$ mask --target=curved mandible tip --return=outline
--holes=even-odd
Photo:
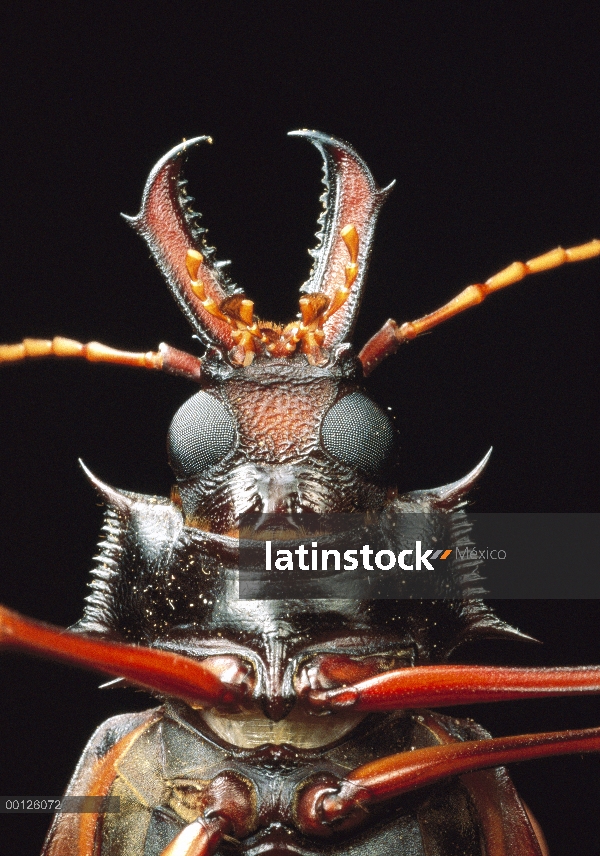
[[[367,165],[351,146],[343,141],[317,131],[297,130],[288,135],[307,139],[319,150],[323,158],[325,192],[322,197],[324,210],[319,220],[318,245],[311,253],[315,260],[309,280],[302,286],[301,291],[309,293],[323,292],[331,301],[337,293],[344,289],[346,282],[346,266],[351,260],[341,233],[345,227],[354,225],[358,236],[357,274],[345,303],[324,323],[325,347],[330,347],[348,339],[351,334],[360,304],[375,226],[380,207],[393,187],[394,181],[383,190],[378,187]]]
[[[140,211],[135,217],[121,215],[146,241],[178,304],[195,330],[214,345],[231,348],[233,344],[231,326],[206,310],[201,300],[192,289],[186,259],[189,250],[198,250],[202,256],[202,262],[199,266],[197,277],[203,283],[206,296],[218,305],[236,290],[222,270],[223,264],[214,259],[215,248],[206,245],[204,234],[206,230],[198,225],[199,215],[191,209],[192,197],[187,195],[186,180],[179,178],[184,157],[190,148],[201,142],[213,142],[209,136],[199,136],[178,144],[159,160],[150,173],[144,189]]]

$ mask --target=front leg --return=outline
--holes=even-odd
[[[361,679],[364,666],[351,658],[324,655],[310,677],[298,681],[298,693],[311,711],[351,710],[372,713],[426,707],[439,707],[549,697],[595,694],[600,694],[600,666],[557,667],[553,668],[525,668],[450,664],[420,666],[391,670]]]
[[[469,795],[486,856],[549,856],[544,837],[537,823],[519,797],[504,767],[484,770],[480,767],[515,759],[510,754],[510,745],[516,746],[522,740],[550,735],[531,735],[526,738],[505,738],[491,741],[484,730],[470,722],[448,720],[428,711],[418,711],[417,716],[421,726],[429,732],[438,745],[404,752],[363,765],[340,780],[330,775],[308,782],[298,795],[295,811],[297,826],[312,837],[328,838],[336,832],[345,832],[363,824],[376,804],[391,801],[414,789],[431,785],[455,776]],[[428,835],[425,815],[421,821],[425,843]],[[481,738],[463,742],[465,737]],[[485,755],[487,760],[478,767],[479,762]]]

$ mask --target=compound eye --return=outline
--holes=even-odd
[[[168,432],[167,445],[170,465],[178,479],[183,480],[199,474],[221,462],[233,449],[236,443],[236,429],[233,419],[220,401],[208,393],[203,391],[197,393],[181,406],[174,416]]]
[[[361,392],[354,392],[344,397],[334,404],[324,418],[321,429],[321,440],[324,448],[328,454],[350,468],[361,470],[369,476],[381,475],[391,458],[394,448],[394,429],[388,416],[372,401]]]

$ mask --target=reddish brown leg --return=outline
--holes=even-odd
[[[246,696],[249,688],[246,682],[232,684],[221,681],[215,671],[203,663],[178,654],[125,644],[101,641],[89,638],[22,617],[16,613],[0,606],[0,648],[9,647],[37,654],[71,664],[121,677],[139,686],[164,695],[182,699],[195,705],[232,706],[237,710],[237,703]]]
[[[218,817],[205,820],[201,816],[184,828],[168,846],[162,851],[161,856],[210,856],[218,847],[229,827],[229,823],[226,818]]]
[[[306,690],[302,693],[306,703],[313,710],[327,710],[350,709],[369,712],[426,707],[437,707],[553,696],[567,696],[600,693],[600,667],[520,668],[485,666],[433,665],[401,669],[383,673],[351,685],[327,690]],[[327,659],[320,666],[321,674],[327,678]]]
[[[206,806],[201,816],[184,828],[162,852],[160,856],[210,856],[217,848],[225,835],[230,835],[240,838],[247,836],[255,826],[256,821],[254,807],[255,796],[252,787],[248,781],[234,773],[224,772],[211,781],[208,787],[206,797]]]
[[[356,768],[342,780],[310,783],[300,794],[297,809],[298,823],[306,833],[318,835],[329,835],[332,827],[346,829],[359,823],[371,805],[399,797],[403,794],[438,782],[447,778],[488,768],[538,758],[575,753],[600,751],[600,728],[584,730],[523,735],[428,747],[386,757]]]
[[[137,353],[117,350],[97,342],[83,343],[56,336],[53,340],[27,339],[20,343],[12,345],[0,345],[0,364],[19,361],[30,358],[52,357],[71,358],[80,358],[92,362],[102,362],[164,371],[168,373],[184,376],[197,381],[201,379],[201,362],[198,358],[164,344],[160,344],[158,352]]]
[[[389,319],[380,330],[368,341],[359,354],[365,376],[369,375],[383,359],[395,352],[402,344],[429,330],[469,308],[480,303],[491,293],[511,285],[532,274],[552,269],[566,263],[586,260],[600,255],[600,240],[593,240],[587,243],[566,250],[560,247],[537,257],[525,263],[516,261],[483,283],[471,285],[439,309],[414,321],[399,325],[393,319]]]

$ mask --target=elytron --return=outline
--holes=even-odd
[[[390,319],[356,354],[350,342],[360,304],[378,211],[392,187],[380,190],[363,160],[347,144],[318,132],[297,131],[321,151],[325,169],[324,205],[313,268],[301,291],[298,317],[285,326],[257,319],[252,301],[229,278],[208,244],[180,171],[186,153],[207,137],[192,139],[173,148],[149,174],[139,215],[127,219],[147,243],[178,304],[206,349],[201,357],[161,344],[156,351],[133,353],[59,337],[0,346],[0,363],[52,356],[140,367],[188,378],[199,389],[176,411],[168,431],[168,454],[176,485],[168,499],[113,489],[84,468],[107,509],[83,617],[68,633],[0,608],[1,646],[20,649],[98,670],[157,695],[159,707],[105,721],[91,739],[67,789],[67,796],[120,797],[119,812],[57,813],[44,846],[44,856],[207,856],[215,852],[244,856],[359,856],[392,852],[405,856],[545,856],[543,836],[502,765],[550,755],[599,751],[600,728],[491,738],[478,724],[431,710],[460,704],[600,692],[600,667],[533,669],[446,664],[448,656],[468,640],[522,637],[486,605],[464,501],[490,456],[455,483],[400,495],[393,481],[396,438],[392,421],[366,394],[363,380],[400,346],[530,274],[600,255],[600,240],[512,264],[483,283],[471,285],[436,312],[400,325]],[[252,514],[259,537],[271,537],[273,518],[288,520],[292,542],[302,515],[364,514],[396,555],[403,535],[389,524],[393,516],[417,513],[424,522],[423,543],[456,544],[463,553],[431,571],[437,597],[355,598],[352,579],[335,599],[308,590],[305,597],[243,600],[237,590],[241,523]]]

